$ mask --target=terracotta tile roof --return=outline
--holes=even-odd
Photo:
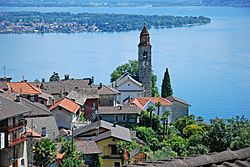
[[[64,98],[58,101],[53,105],[49,108],[50,111],[54,109],[58,106],[59,106],[71,112],[75,113],[79,110],[80,106],[76,103],[67,98]]]
[[[87,140],[76,140],[75,143],[76,141],[76,146],[77,150],[84,154],[84,155],[87,154],[100,154],[101,152],[98,147],[95,141]]]
[[[143,98],[134,98],[132,101],[133,105],[134,104],[141,109],[143,109],[146,104],[148,103],[149,99]]]
[[[168,100],[164,98],[160,97],[145,97],[143,98],[134,98],[132,101],[132,103],[139,107],[139,108],[143,109],[144,106],[150,101],[154,103],[155,104],[159,102],[160,102],[162,106],[170,106],[172,103]]]
[[[14,90],[13,91],[19,94],[25,95],[32,94],[41,94],[41,90],[40,89],[36,87],[31,85],[30,83],[26,82],[9,82],[7,83],[8,87],[8,91]]]
[[[235,151],[228,150],[226,151],[221,152],[208,155],[202,155],[195,157],[191,157],[177,158],[162,160],[151,162],[147,162],[143,164],[133,165],[127,165],[127,167],[137,167],[141,166],[150,167],[156,167],[154,166],[161,167],[199,167],[203,166],[210,167],[249,167],[250,165],[250,147],[247,148]]]

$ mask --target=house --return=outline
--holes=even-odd
[[[141,164],[145,162],[147,158],[147,154],[143,152],[142,152],[140,147],[138,147],[134,149],[130,152],[129,151],[130,160],[130,164]]]
[[[53,103],[54,105],[55,99],[52,95],[47,93],[41,92],[42,93],[38,95],[38,102],[42,104],[47,106],[51,106]]]
[[[189,112],[189,108],[191,105],[189,103],[182,99],[178,98],[174,96],[167,97],[167,98],[170,102],[171,100],[172,106],[171,104],[171,109],[173,114],[172,115],[172,120],[175,121],[179,118],[186,116],[188,116]]]
[[[151,162],[147,162],[142,164],[126,165],[126,167],[156,167],[154,166],[161,167],[249,167],[250,165],[250,147],[249,147],[247,148],[246,148],[234,151],[228,150],[222,152],[210,154],[208,155],[201,155],[194,157],[183,157],[170,159],[162,160]]]
[[[56,119],[47,107],[37,102],[32,102],[22,98],[21,101],[22,104],[28,108],[32,110],[31,111],[28,115],[25,115],[25,119],[27,120],[27,127],[31,129],[36,133],[41,134],[41,137],[45,137],[51,139],[51,140],[55,140],[59,135],[59,131],[57,125]]]
[[[96,142],[97,145],[101,152],[102,158],[103,156],[104,167],[120,167],[122,164],[122,160],[121,156],[118,152],[117,147],[118,142],[122,141],[131,142],[131,137],[129,129],[118,125],[114,124],[101,120],[96,122],[95,122],[84,127],[81,127],[75,130],[75,134],[74,137],[80,140],[81,139],[88,139]]]
[[[82,107],[82,111],[83,110],[85,114],[85,118],[88,120],[91,120],[95,118],[96,110],[98,110],[99,101],[99,97],[98,90],[97,88],[85,88],[81,89],[76,89],[71,91],[67,96],[68,99],[70,99]]]
[[[57,124],[57,125],[59,128],[72,129],[73,125],[74,126],[77,119],[78,118],[81,111],[81,109],[80,105],[79,105],[73,101],[67,98],[64,98],[58,101],[48,109],[53,113],[54,118],[55,117]]]
[[[7,98],[1,95],[0,96],[0,166],[3,167],[10,167],[8,166],[21,167],[28,166],[27,157],[27,142],[26,142],[28,139],[25,133],[25,127],[27,123],[24,118],[24,115],[29,113],[31,111],[30,109]]]
[[[144,97],[142,98],[134,98],[131,103],[137,106],[138,107],[142,110],[146,111],[150,106],[154,106],[154,110],[153,113],[162,117],[163,112],[168,110],[171,111],[172,111],[171,107],[172,103],[168,100],[164,98],[160,97]],[[169,117],[168,123],[172,121],[172,113]],[[156,105],[159,104],[159,106]]]
[[[144,88],[142,84],[132,77],[132,75],[128,73],[126,73],[123,75],[111,84],[112,88],[113,88],[117,89],[120,93],[119,97],[118,98],[118,102],[121,104],[127,100],[127,99],[139,97],[144,97]]]
[[[108,86],[106,86],[100,83],[98,87],[99,101],[99,106],[117,106],[119,104],[118,101],[118,97],[120,96],[120,92],[118,90]]]
[[[36,101],[37,103],[38,99],[38,95],[41,94],[41,90],[38,88],[30,84],[29,82],[24,81],[22,82],[7,82],[8,90],[8,92],[14,92],[20,95],[20,96],[32,101]]]
[[[36,87],[40,88],[42,92],[53,95],[53,96],[55,99],[57,101],[65,97],[73,90],[77,89],[90,88],[92,85],[94,81],[94,80],[93,76],[92,78],[74,79],[70,79],[68,75],[67,76],[66,74],[64,79],[59,81],[60,82],[32,82],[31,84]]]
[[[118,124],[125,127],[131,127],[139,123],[139,117],[141,113],[141,109],[138,107],[134,105],[134,106],[125,105],[123,106],[101,106],[98,111],[99,119],[102,120],[112,123],[116,122]]]
[[[98,166],[99,160],[99,154],[101,154],[101,152],[98,147],[95,141],[87,140],[77,140],[75,141],[76,145],[77,151],[81,152],[84,156],[84,161],[85,165],[87,165],[89,167],[94,167]]]

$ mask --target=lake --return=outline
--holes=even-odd
[[[35,8],[37,7],[26,8],[0,7],[0,11],[23,11],[25,10],[49,12],[60,11],[68,11],[76,13],[82,12],[101,13],[115,13],[144,14],[151,15],[155,14],[164,15],[188,15],[197,16],[202,15],[210,17],[212,20],[211,24],[201,26],[154,30],[150,30],[152,48],[153,64],[153,68],[158,77],[158,87],[160,91],[163,75],[167,66],[169,69],[174,95],[184,99],[191,104],[190,113],[203,117],[207,120],[216,117],[228,118],[237,115],[243,115],[250,119],[250,12],[250,8],[214,7],[136,7],[132,8],[124,7],[103,7],[93,8],[95,7],[49,8]],[[24,78],[30,81],[43,78],[47,80],[54,71],[59,72],[61,77],[69,73],[71,77],[78,78],[89,77],[94,76],[96,85],[100,82],[108,85],[111,72],[119,65],[124,63],[131,59],[137,59],[137,45],[139,41],[139,31],[130,31],[132,32],[112,33],[45,34],[4,34],[0,35],[0,67],[6,66],[6,70],[7,75],[13,77],[14,82]]]

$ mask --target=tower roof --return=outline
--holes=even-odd
[[[149,33],[146,26],[146,23],[144,23],[144,26],[140,34],[143,35],[149,35]]]
[[[144,26],[140,34],[140,44],[139,42],[138,46],[142,46],[151,47],[150,41],[150,37],[148,36],[150,36],[145,23],[144,22]]]

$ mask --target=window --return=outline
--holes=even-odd
[[[114,167],[120,167],[120,162],[114,162]]]
[[[130,84],[127,85],[130,86]]]
[[[143,53],[143,59],[147,59],[148,53],[149,52],[145,51]]]
[[[116,121],[118,121],[118,116],[116,116]]]
[[[123,121],[125,121],[126,120],[126,116],[124,114],[123,116]]]
[[[24,161],[25,163],[24,159],[21,159],[21,165],[24,165],[25,164]]]
[[[42,127],[42,131],[41,135],[42,137],[46,136],[46,127]]]
[[[113,155],[118,154],[117,146],[116,145],[112,145],[111,148],[111,154]]]

